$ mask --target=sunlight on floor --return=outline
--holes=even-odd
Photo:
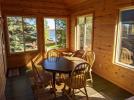
[[[111,99],[102,93],[100,92],[101,93],[98,92],[94,89],[90,87],[87,87],[87,89],[88,95],[90,100],[113,100]],[[54,95],[50,95],[50,93],[49,89],[50,87],[47,87],[44,93],[42,89],[41,92],[39,94],[39,100],[44,100],[42,99],[49,100],[54,98]],[[57,89],[56,96],[58,96],[54,99],[58,100],[62,100],[64,97],[64,100],[68,100],[68,98],[67,97],[62,95],[62,93],[61,89],[63,88],[63,84],[59,86],[56,86]],[[77,90],[74,92],[79,92],[75,95],[75,99],[78,100],[86,100],[86,96],[80,92],[77,91]],[[83,88],[82,90],[84,90]]]

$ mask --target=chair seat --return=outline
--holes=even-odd
[[[65,84],[69,87],[75,89],[83,88],[83,86],[86,86],[86,81],[85,83],[86,77],[82,76],[77,75],[79,76],[74,76],[71,78],[69,78],[65,79]]]

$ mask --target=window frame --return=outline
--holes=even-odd
[[[92,25],[91,38],[91,47],[90,51],[94,50],[93,49],[93,39],[94,25],[94,13],[89,13],[91,14],[84,14],[76,16],[76,22],[75,27],[76,25],[75,34],[75,50],[78,50],[78,42],[77,44],[78,38],[77,40],[78,35],[77,37],[78,31],[77,33],[78,29],[78,18],[84,16],[85,17],[84,20],[84,24],[87,16],[92,17]],[[83,29],[86,30],[86,29],[87,28]],[[79,43],[79,45],[80,45],[80,44]]]
[[[130,6],[128,7],[120,8],[118,11],[118,18],[116,27],[115,32],[115,38],[114,36],[115,40],[114,39],[115,43],[114,41],[114,47],[113,60],[113,64],[126,68],[130,68],[128,69],[134,68],[134,66],[120,62],[118,61],[120,56],[119,57],[120,52],[121,40],[121,34],[122,36],[121,29],[121,15],[122,11],[128,11],[126,10],[130,11],[128,10],[134,10],[134,6]]]
[[[55,48],[60,51],[64,51],[69,50],[69,31],[70,33],[69,28],[69,17],[54,17],[44,16],[43,19],[43,32],[46,32],[45,31],[44,24],[44,20],[48,18],[49,20],[49,18],[52,19],[62,19],[66,20],[66,24],[67,22],[66,27],[66,48]],[[45,47],[46,43],[45,42],[45,37],[43,41],[44,41],[44,51],[48,51],[47,50]],[[46,37],[44,35],[46,34],[44,33],[43,36]]]
[[[8,37],[6,37],[7,43],[6,41],[7,45],[7,51],[9,52],[7,52],[9,55],[22,54],[28,53],[37,52],[39,51],[39,45],[38,47],[39,41],[39,37],[38,28],[37,23],[38,25],[38,20],[36,16],[30,16],[16,15],[6,15],[5,18],[6,34],[7,32],[6,36]],[[25,47],[26,49],[25,44],[25,40],[24,42],[23,46],[24,44],[24,51],[20,52],[12,52],[14,53],[10,52],[10,45],[9,36],[8,29],[8,25],[7,18],[9,17],[21,17],[23,22],[23,18],[35,18],[36,20],[36,24],[37,38],[37,49],[35,50],[30,50],[26,51]],[[23,40],[25,38],[24,34],[24,30],[22,30],[23,32]],[[22,28],[24,26],[22,23]]]

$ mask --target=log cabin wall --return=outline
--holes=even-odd
[[[5,91],[6,79],[5,75],[6,77],[6,65],[5,56],[6,58],[5,51],[5,41],[4,43],[5,39],[4,41],[3,28],[3,24],[2,11],[1,13],[2,7],[2,0],[0,0],[0,100],[5,100]]]
[[[72,29],[71,30],[72,34],[71,32],[72,41],[71,41],[73,45],[71,45],[71,49],[74,50],[74,41],[75,23],[76,17],[83,14],[93,13],[94,15],[94,24],[93,43],[93,51],[94,51],[96,55],[96,59],[95,64],[93,68],[93,71],[100,76],[106,79],[130,92],[134,94],[134,83],[133,79],[134,75],[134,70],[120,66],[118,66],[112,63],[113,56],[114,50],[114,37],[116,33],[115,32],[116,24],[117,26],[118,14],[119,8],[126,7],[134,5],[134,1],[132,0],[90,0],[87,2],[85,2],[78,5],[74,6],[71,7],[72,12],[71,19],[72,23],[71,24]]]
[[[38,40],[38,51],[36,52],[32,52],[17,54],[9,54],[8,42],[6,43],[7,51],[8,55],[7,56],[8,68],[14,68],[24,66],[29,62],[31,58],[37,55],[42,52],[44,52],[44,40],[43,35],[44,31],[43,27],[44,29],[43,23],[44,25],[43,18],[46,17],[68,17],[68,12],[65,6],[59,2],[53,2],[53,0],[44,0],[46,1],[41,0],[37,1],[39,0],[4,0],[4,4],[3,13],[6,21],[6,16],[33,16],[37,18],[37,22]],[[5,25],[5,30],[7,30],[6,27],[6,22]],[[8,36],[6,33],[6,37],[8,37]],[[8,38],[5,39],[8,41]],[[7,33],[7,31],[5,32]]]

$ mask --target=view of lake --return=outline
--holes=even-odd
[[[52,29],[50,30],[49,31],[49,40],[51,40],[55,42],[56,41],[55,37],[56,39],[55,35],[55,31],[56,30]]]

